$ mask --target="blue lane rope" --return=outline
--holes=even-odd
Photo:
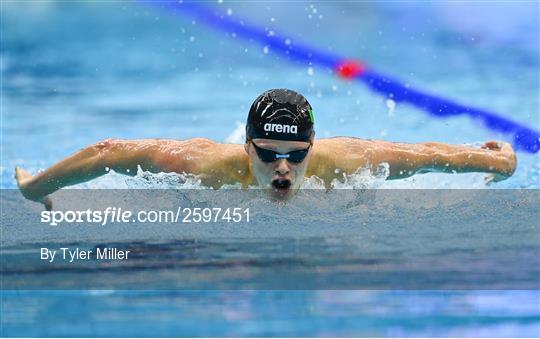
[[[395,79],[377,72],[360,62],[318,50],[287,38],[270,30],[260,28],[230,16],[221,14],[208,7],[189,1],[151,0],[139,0],[140,2],[158,7],[176,14],[186,15],[217,30],[236,35],[261,44],[282,55],[286,58],[303,64],[324,66],[333,70],[342,77],[363,82],[372,90],[382,94],[396,102],[408,103],[427,112],[435,117],[443,117],[461,115],[466,115],[483,123],[485,127],[493,131],[508,135],[512,139],[515,149],[537,154],[540,149],[540,132],[489,111],[465,105],[415,89]]]

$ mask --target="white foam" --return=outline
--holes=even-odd
[[[245,124],[238,121],[236,121],[236,127],[231,134],[230,134],[224,139],[225,143],[241,144],[244,143],[245,139]]]

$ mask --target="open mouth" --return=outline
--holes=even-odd
[[[283,193],[282,194],[287,192],[291,186],[291,182],[290,180],[282,179],[277,179],[272,181],[272,185],[275,190],[279,193]]]

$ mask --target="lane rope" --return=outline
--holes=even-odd
[[[317,65],[329,68],[342,78],[362,82],[368,86],[371,90],[397,102],[407,103],[425,111],[434,117],[444,117],[462,115],[466,115],[480,122],[489,130],[507,135],[514,145],[515,149],[531,153],[537,153],[540,149],[540,132],[504,117],[496,113],[455,102],[414,88],[398,80],[374,70],[361,61],[343,57],[339,55],[322,51],[277,33],[272,30],[264,29],[248,23],[243,20],[219,12],[212,8],[189,1],[151,0],[138,0],[139,2],[178,14],[187,16],[214,29],[258,43],[290,60],[311,66]]]

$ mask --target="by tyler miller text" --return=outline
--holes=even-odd
[[[41,248],[40,255],[41,260],[45,260],[51,263],[58,261],[74,262],[84,260],[125,260],[129,259],[129,253],[132,251],[126,250],[122,250],[114,247],[110,248],[97,248],[94,250],[84,250],[77,247],[77,248],[62,247],[57,249],[45,248]]]

